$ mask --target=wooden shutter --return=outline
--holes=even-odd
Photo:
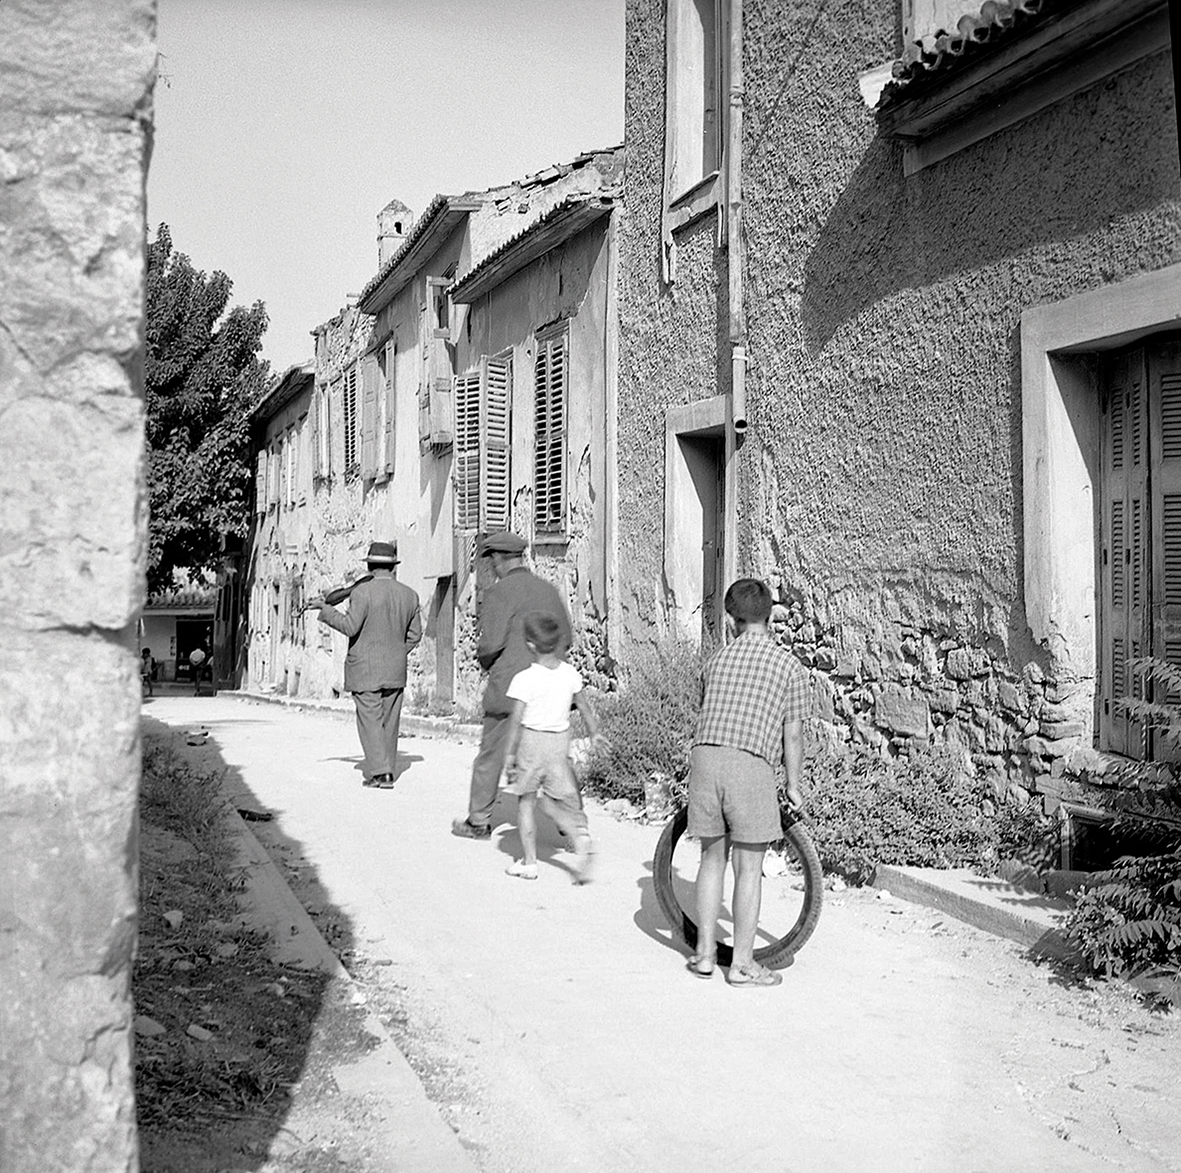
[[[342,392],[343,446],[344,472],[347,477],[356,471],[357,460],[357,441],[359,430],[357,415],[357,370],[354,364],[345,373]]]
[[[1148,396],[1145,384],[1143,351],[1138,349],[1108,358],[1102,365],[1101,392],[1103,407],[1103,493],[1101,578],[1102,598],[1102,682],[1100,724],[1104,747],[1140,759],[1146,752],[1143,726],[1120,708],[1122,699],[1143,696],[1143,676],[1132,668],[1133,661],[1148,654],[1149,585],[1148,478],[1149,444]]]
[[[361,473],[364,478],[373,479],[376,471],[380,373],[375,355],[367,355],[362,362],[361,438]]]
[[[267,501],[267,465],[268,455],[264,448],[258,453],[257,460],[255,494],[256,492],[255,511],[260,514],[265,513]]]
[[[380,390],[385,402],[385,414],[384,467],[377,470],[387,476],[393,476],[395,464],[396,422],[397,405],[396,388],[396,374],[397,348],[395,342],[388,342],[384,351],[384,373],[383,385]]]
[[[310,464],[313,482],[324,475],[321,457],[322,453],[320,443],[322,424],[321,420],[322,404],[322,388],[317,384],[313,389],[308,420],[308,431],[310,450]]]
[[[539,340],[535,368],[534,393],[535,433],[534,466],[534,530],[540,534],[563,534],[566,526],[566,486],[568,335],[564,332]]]
[[[511,358],[484,358],[481,362],[483,423],[483,442],[481,446],[481,479],[483,490],[480,529],[486,533],[509,528],[510,507],[510,438],[509,434],[511,391]]]
[[[1151,506],[1151,574],[1152,656],[1181,669],[1181,342],[1156,344],[1147,352],[1147,376],[1150,412],[1152,499]],[[1154,735],[1153,758],[1174,761],[1181,758],[1178,747]],[[1154,701],[1181,704],[1181,695],[1161,687],[1154,689]]]
[[[331,453],[332,423],[331,405],[332,400],[329,388],[325,387],[321,391],[321,408],[319,420],[319,431],[320,475],[326,479],[331,477],[332,473]]]
[[[480,372],[475,371],[455,376],[453,395],[455,418],[455,431],[453,453],[453,476],[455,507],[455,528],[457,532],[478,530],[480,520]]]

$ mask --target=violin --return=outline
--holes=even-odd
[[[366,574],[359,577],[349,584],[328,590],[323,597],[323,603],[334,606],[348,599],[355,588],[364,582],[372,580],[373,574]],[[313,601],[308,603],[306,609],[318,609],[321,605],[320,601]]]

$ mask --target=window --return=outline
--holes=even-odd
[[[257,460],[255,495],[255,511],[259,514],[265,513],[267,505],[267,473],[268,455],[265,449],[258,453]]]
[[[534,530],[537,535],[560,536],[566,532],[566,474],[568,363],[568,325],[538,337],[534,374]]]
[[[346,372],[343,379],[342,402],[344,465],[345,477],[355,475],[358,469],[358,433],[359,429],[358,408],[357,365],[353,364]]]
[[[721,85],[718,40],[717,0],[668,0],[671,67],[667,74],[671,92],[669,100],[673,152],[671,196],[674,200],[717,170],[720,162],[720,142],[719,96]]]
[[[392,476],[394,470],[396,403],[396,365],[397,351],[395,341],[389,341],[378,354],[377,418],[375,476],[380,481]]]
[[[280,469],[279,441],[275,440],[268,450],[268,468],[267,479],[268,491],[267,495],[268,509],[277,505],[280,495],[279,475]]]
[[[1138,758],[1162,756],[1165,746],[1119,704],[1124,698],[1152,699],[1152,683],[1133,667],[1136,660],[1149,655],[1181,668],[1181,341],[1156,341],[1100,356],[1099,371],[1102,423],[1102,478],[1100,535],[1100,731],[1102,747]]]
[[[313,401],[312,421],[312,433],[313,476],[318,479],[327,479],[331,476],[330,417],[330,409],[331,399],[328,387],[321,384],[316,389]]]
[[[482,357],[479,369],[455,377],[453,388],[455,419],[453,478],[455,498],[455,528],[457,532],[489,532],[509,527],[510,465],[509,441],[512,374],[510,355],[494,357]]]

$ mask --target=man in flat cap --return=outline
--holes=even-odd
[[[348,636],[349,643],[344,670],[344,687],[353,694],[358,732],[364,755],[364,785],[388,790],[394,785],[403,694],[407,679],[407,656],[422,638],[418,594],[393,576],[398,561],[396,544],[375,541],[368,547],[367,566],[370,577],[360,579],[350,594],[347,614],[324,601],[320,605],[318,620]]]
[[[523,623],[526,616],[537,612],[551,616],[561,627],[559,650],[562,654],[571,646],[572,630],[567,610],[556,588],[527,569],[522,558],[528,543],[512,532],[502,531],[487,535],[479,545],[478,556],[489,560],[497,580],[484,592],[479,615],[480,635],[477,652],[480,665],[489,673],[483,699],[484,716],[481,743],[473,765],[467,818],[453,820],[452,831],[457,836],[483,840],[491,836],[491,818],[506,754],[509,719],[513,706],[505,691],[514,676],[534,661],[524,638]]]

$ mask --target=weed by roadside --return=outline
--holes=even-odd
[[[145,745],[141,794],[140,913],[139,947],[133,973],[136,1039],[135,1073],[137,1112],[145,1170],[202,1170],[220,1132],[224,1144],[263,1151],[288,1109],[290,1087],[299,1079],[325,979],[320,975],[276,965],[267,955],[267,938],[244,927],[237,900],[243,882],[226,822],[217,776],[193,771],[165,741]]]

